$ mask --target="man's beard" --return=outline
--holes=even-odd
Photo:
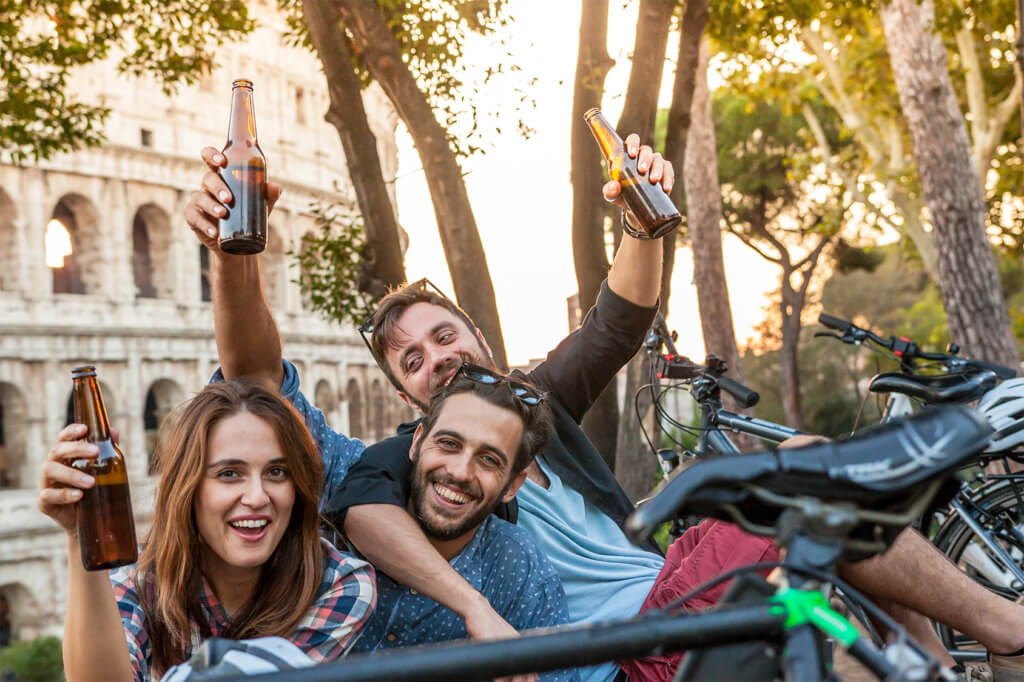
[[[478,510],[468,515],[463,521],[453,522],[457,525],[440,525],[433,520],[432,516],[426,513],[427,504],[426,500],[432,491],[434,481],[429,480],[426,474],[420,470],[419,459],[422,440],[416,447],[413,453],[414,466],[411,475],[410,497],[413,513],[421,528],[428,537],[441,541],[453,540],[475,529],[491,514],[508,488],[511,481],[491,500],[480,501],[476,494],[466,505],[479,504]],[[469,496],[469,493],[453,483],[445,483],[450,487],[461,491]]]

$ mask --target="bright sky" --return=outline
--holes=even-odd
[[[538,107],[524,111],[523,117],[537,132],[524,141],[510,121],[487,154],[463,162],[468,191],[487,257],[510,364],[523,364],[532,358],[542,357],[568,332],[566,298],[577,292],[571,245],[570,127],[580,8],[578,1],[512,0],[511,7],[515,23],[507,48],[524,71],[538,79],[529,91]],[[411,139],[402,127],[398,134],[400,168],[396,185],[401,223],[411,237],[406,259],[406,273],[410,280],[427,276],[449,294],[453,292],[426,183]],[[738,342],[744,343],[763,316],[764,292],[777,288],[778,270],[731,237],[725,241],[726,272]],[[690,250],[683,248],[677,253],[668,325],[679,332],[678,350],[700,361],[704,356]],[[618,118],[629,75],[637,3],[624,4],[616,0],[610,3],[609,52],[616,64],[607,77],[603,108],[613,122]],[[470,40],[467,50],[467,64],[493,64],[499,57],[489,39]],[[486,90],[487,106],[514,106],[518,98],[506,87]],[[667,107],[674,64],[667,64],[661,100]],[[673,61],[678,47],[669,43],[668,56]],[[603,201],[599,185],[593,191],[594,201]]]

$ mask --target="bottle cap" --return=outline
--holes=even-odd
[[[91,365],[85,365],[72,369],[72,378],[74,379],[88,377],[95,377],[96,375],[95,366]]]

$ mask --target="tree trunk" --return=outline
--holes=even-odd
[[[603,182],[602,155],[582,117],[589,108],[600,107],[605,78],[613,63],[607,51],[608,0],[590,0],[582,3],[571,127],[571,179],[573,190],[572,238],[574,265],[578,287],[579,306],[584,315],[594,305],[601,283],[607,275],[609,267],[604,244],[604,224],[605,208],[598,194]],[[599,396],[585,416],[582,425],[586,434],[608,464],[613,469],[619,415],[615,380]]]
[[[673,12],[677,4],[676,0],[640,0],[631,68],[623,109],[617,124],[617,131],[624,140],[629,133],[637,133],[642,144],[653,145],[653,138],[659,93],[666,53],[669,28]]]
[[[780,353],[780,362],[782,402],[787,425],[801,431],[805,431],[801,400],[798,353],[800,330],[801,332],[800,316],[803,306],[803,299],[792,286],[789,279],[794,273],[793,267],[789,266],[783,268],[782,279],[782,292],[780,304],[781,314],[781,331],[782,345]],[[784,256],[785,260],[788,264],[788,256]]]
[[[968,134],[950,79],[945,49],[934,29],[935,18],[932,0],[894,0],[883,5],[881,14],[894,75],[903,112],[909,128],[926,201],[934,229],[937,252],[940,289],[953,341],[961,345],[966,355],[1014,367],[1018,365],[1016,346],[1010,327],[994,256],[985,231],[985,203],[980,189],[979,170],[974,166]]]
[[[507,360],[493,288],[484,252],[458,161],[448,143],[446,131],[438,122],[428,101],[402,58],[400,48],[375,0],[335,0],[344,23],[374,79],[382,86],[414,140],[426,178],[444,251],[458,302],[468,313],[483,333],[489,344],[498,368],[507,369]]]
[[[635,36],[633,58],[623,111],[618,121],[617,130],[621,137],[635,132],[640,136],[641,144],[654,145],[653,137],[660,85],[667,47],[668,31],[677,0],[641,0]],[[655,484],[657,461],[644,435],[644,431],[656,449],[660,445],[660,426],[655,418],[649,392],[645,391],[635,403],[634,396],[639,388],[650,381],[650,361],[645,351],[639,351],[627,365],[626,383],[615,448],[615,470],[618,481],[630,498],[635,501],[647,495]],[[663,309],[667,302],[667,293],[662,290],[660,299]],[[639,406],[639,416],[635,406]]]
[[[698,68],[701,41],[709,16],[708,0],[687,0],[680,28],[680,37],[672,95],[668,113],[664,157],[673,164],[678,179],[673,188],[671,196],[676,206],[683,206],[685,187],[684,169],[688,136],[691,120],[691,111]],[[667,316],[667,305],[671,291],[671,277],[674,266],[678,230],[663,238],[664,250],[662,285],[662,312]]]
[[[406,280],[395,211],[391,203],[383,176],[374,137],[368,123],[361,95],[360,83],[353,66],[347,38],[339,24],[340,18],[336,8],[327,0],[303,0],[304,20],[322,65],[328,87],[330,106],[324,118],[338,130],[364,225],[367,245],[359,280],[359,289],[376,299],[380,298],[392,287],[402,284]]]
[[[687,144],[684,172],[688,225],[694,260],[694,278],[696,282],[701,325],[706,351],[724,359],[727,363],[731,377],[743,383],[742,364],[736,342],[729,297],[724,270],[721,227],[721,196],[718,175],[716,142],[712,119],[710,94],[707,82],[707,67],[709,55],[709,42],[705,39],[701,42],[699,63],[695,84],[691,113],[691,123]]]

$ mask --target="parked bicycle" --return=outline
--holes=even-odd
[[[938,527],[931,535],[935,545],[954,562],[981,584],[1009,599],[1018,600],[1024,591],[1024,474],[1012,471],[1007,461],[1024,461],[1017,450],[1024,442],[1024,379],[1015,378],[1016,370],[989,363],[961,357],[954,343],[946,353],[925,352],[913,340],[891,336],[886,339],[843,319],[824,314],[818,320],[833,332],[818,332],[814,336],[829,336],[854,345],[866,344],[898,361],[901,372],[880,374],[871,379],[870,392],[889,394],[882,419],[905,415],[922,405],[968,402],[979,399],[978,409],[996,430],[992,443],[970,464],[981,468],[972,481],[965,481],[947,509],[938,514]],[[969,638],[940,624],[937,632],[956,660],[982,659],[986,654]],[[1002,461],[1005,474],[985,476],[981,473],[990,461]],[[1006,380],[996,387],[998,379]]]

